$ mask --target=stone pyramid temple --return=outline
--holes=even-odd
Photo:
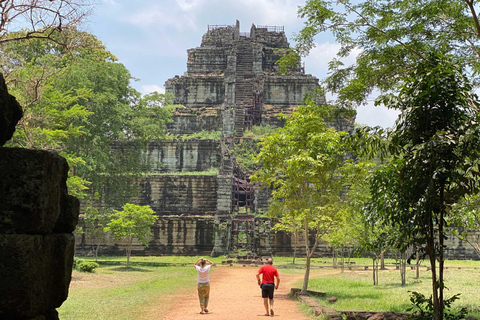
[[[292,249],[290,237],[284,234],[271,232],[272,220],[261,215],[268,209],[268,190],[262,190],[250,183],[249,174],[236,162],[235,147],[245,142],[244,134],[254,126],[280,127],[284,124],[278,113],[289,114],[302,103],[305,96],[319,87],[318,79],[306,73],[300,61],[285,75],[279,73],[278,60],[289,52],[289,44],[282,26],[251,26],[249,34],[241,32],[238,20],[236,25],[209,25],[199,47],[188,50],[187,70],[184,75],[171,78],[165,83],[166,93],[174,95],[174,103],[183,106],[177,110],[167,130],[171,136],[180,137],[202,132],[218,132],[218,138],[212,139],[194,138],[180,138],[150,143],[147,156],[152,164],[146,177],[140,182],[142,192],[136,200],[137,204],[150,206],[160,218],[154,229],[154,238],[148,248],[139,247],[143,254],[207,254],[218,255],[239,251],[253,255],[290,253]],[[322,104],[323,95],[315,101]],[[345,126],[352,126],[352,122],[344,122]]]

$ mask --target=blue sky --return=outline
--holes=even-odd
[[[206,32],[208,24],[234,25],[236,20],[240,21],[241,31],[248,32],[252,23],[259,25],[283,25],[291,45],[293,45],[292,36],[302,28],[303,22],[297,15],[297,8],[306,2],[303,0],[99,0],[84,28],[98,37],[106,46],[130,71],[133,77],[140,79],[132,85],[143,94],[155,91],[164,92],[164,81],[177,75],[182,75],[186,70],[187,50],[200,45],[202,35]],[[327,76],[327,64],[335,55],[339,46],[329,34],[322,34],[316,38],[316,46],[305,60],[306,71],[321,80]],[[373,102],[358,108],[357,122],[372,126],[379,125],[385,127],[392,126],[397,116],[396,111],[373,106]],[[352,63],[356,57],[352,55],[346,59],[346,63]]]

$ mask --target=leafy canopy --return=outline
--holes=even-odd
[[[305,26],[295,38],[297,43],[294,55],[307,55],[315,45],[315,37],[324,32],[330,32],[341,46],[337,58],[329,63],[330,74],[325,81],[326,89],[337,95],[340,104],[346,106],[364,103],[371,92],[376,89],[383,93],[397,90],[404,82],[405,76],[421,61],[427,59],[430,49],[440,50],[444,48],[451,54],[457,57],[462,65],[469,66],[466,70],[477,84],[479,80],[478,76],[480,69],[480,25],[478,19],[478,3],[474,0],[362,0],[355,1],[347,0],[331,1],[321,0],[307,0],[305,5],[299,9],[299,16],[304,19]],[[354,51],[361,50],[354,65],[346,65],[340,60]],[[284,65],[289,63],[288,59],[283,60]]]

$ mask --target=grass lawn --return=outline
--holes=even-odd
[[[72,277],[68,298],[58,310],[60,319],[65,320],[91,319],[102,320],[111,320],[152,319],[154,315],[158,318],[175,302],[168,299],[170,294],[177,293],[184,293],[196,286],[196,272],[194,268],[180,267],[137,267],[129,268],[114,266],[97,268],[94,274],[74,271]]]
[[[309,290],[327,293],[326,297],[319,298],[320,304],[340,310],[385,311],[404,312],[411,305],[408,291],[422,292],[427,297],[431,295],[431,273],[424,268],[420,271],[420,279],[414,279],[416,271],[407,269],[407,282],[406,286],[401,286],[400,272],[393,269],[379,272],[379,285],[373,287],[373,280],[372,271],[346,271],[339,274],[311,278],[309,282]],[[453,308],[467,307],[469,314],[478,318],[480,317],[480,270],[472,268],[471,262],[466,264],[471,269],[458,269],[462,262],[454,262],[455,268],[445,269],[445,283],[448,288],[443,295],[448,298],[460,292],[460,299],[453,304]],[[333,296],[337,297],[338,301],[333,305],[329,305],[327,299]],[[478,261],[476,266],[480,268],[480,264]]]
[[[192,265],[199,257],[166,256],[156,257],[135,257],[131,257],[132,267],[127,269],[122,265],[102,265],[92,274],[74,271],[68,298],[58,310],[62,320],[94,319],[103,320],[127,320],[136,319],[143,320],[162,317],[175,302],[170,297],[174,294],[189,293],[196,285],[196,272]],[[423,266],[418,280],[414,279],[416,272],[407,267],[407,286],[401,287],[399,270],[395,270],[394,259],[386,260],[386,265],[389,270],[380,272],[378,286],[373,286],[371,267],[365,271],[363,266],[370,266],[371,259],[351,259],[355,263],[352,271],[345,269],[344,273],[319,277],[311,276],[308,289],[327,293],[326,298],[320,299],[321,304],[328,305],[327,298],[335,295],[338,299],[337,303],[329,306],[337,310],[392,311],[403,312],[410,304],[408,291],[417,291],[429,296],[431,291],[430,272]],[[470,315],[480,318],[480,261],[446,261],[445,282],[449,290],[445,290],[445,296],[449,297],[457,293],[461,293],[460,299],[454,303],[454,307],[466,306]],[[274,265],[279,268],[280,273],[304,273],[305,258],[297,258],[294,265],[291,257],[274,257]],[[331,258],[313,258],[312,274],[321,268],[333,271]],[[144,262],[185,264],[185,266],[157,266],[135,265],[135,262]],[[126,257],[100,257],[98,261],[117,261],[126,262]],[[208,258],[219,265],[226,257]],[[301,282],[294,287],[301,287]]]

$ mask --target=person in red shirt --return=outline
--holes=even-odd
[[[262,290],[262,295],[266,312],[265,316],[274,316],[273,303],[274,305],[274,289],[278,289],[280,281],[279,273],[275,267],[273,267],[273,261],[270,257],[267,261],[267,264],[261,267],[256,275],[257,281]],[[262,274],[262,280],[260,280],[260,274]],[[270,303],[270,314],[269,311],[269,301]],[[274,283],[274,279],[276,279],[276,284]]]

